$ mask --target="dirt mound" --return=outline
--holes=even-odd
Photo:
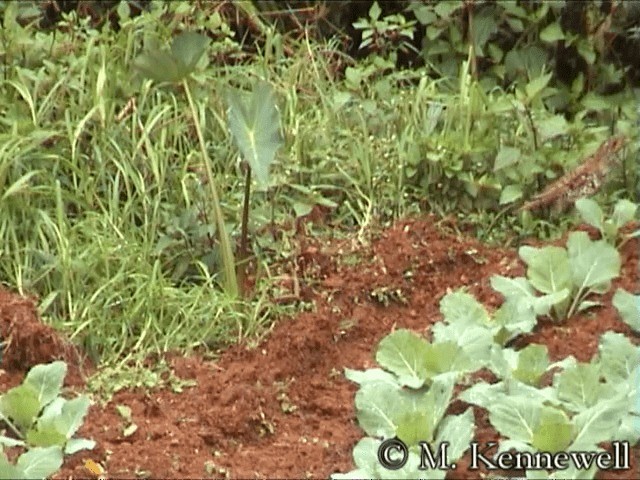
[[[21,296],[5,290],[0,290],[0,337],[3,343],[1,366],[4,372],[0,379],[0,384],[4,390],[8,386],[12,386],[21,382],[25,373],[37,364],[46,363],[56,360],[65,360],[70,368],[66,381],[67,385],[80,385],[84,383],[80,368],[80,355],[76,348],[59,333],[51,327],[42,323],[38,315],[34,299]]]

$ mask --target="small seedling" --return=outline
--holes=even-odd
[[[131,408],[125,405],[116,405],[116,409],[118,413],[124,421],[122,432],[123,437],[129,437],[135,433],[138,429],[138,427],[133,421]]]
[[[0,435],[0,447],[22,447],[28,451],[19,456],[15,464],[10,464],[4,454],[0,455],[0,478],[46,478],[58,471],[62,464],[64,455],[70,455],[81,450],[94,448],[95,441],[82,438],[74,438],[86,415],[90,404],[88,397],[82,396],[69,400],[60,396],[67,367],[61,360],[48,364],[35,366],[29,371],[22,384],[9,390],[0,397],[0,418],[9,428],[13,436]]]

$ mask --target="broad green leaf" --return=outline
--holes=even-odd
[[[540,32],[540,40],[546,43],[552,43],[556,42],[565,38],[564,32],[562,30],[559,22],[552,22]]]
[[[555,115],[544,119],[538,123],[538,128],[540,137],[540,141],[546,141],[559,136],[566,135],[569,131],[569,124],[563,115]]]
[[[586,232],[573,232],[568,236],[567,247],[573,284],[582,289],[590,289],[603,293],[607,291],[611,280],[619,276],[621,264],[620,254],[617,249],[603,240],[591,241]]]
[[[528,443],[532,442],[534,430],[539,422],[541,413],[542,406],[537,399],[529,399],[525,397],[514,397],[504,396],[501,402],[489,405],[487,407],[489,411],[489,418],[491,423],[503,437]]]
[[[355,401],[358,422],[361,428],[369,435],[375,437],[392,438],[395,434],[397,425],[393,416],[402,410],[410,408],[406,399],[401,393],[400,387],[391,386],[383,383],[377,384],[365,383],[360,388],[356,394]]]
[[[536,316],[531,306],[526,304],[526,301],[520,301],[512,299],[507,299],[494,314],[494,319],[495,325],[493,329],[495,342],[500,345],[504,345],[510,340],[523,333],[531,332],[537,323]]]
[[[564,289],[571,289],[572,284],[571,279],[571,272],[567,252],[564,248],[552,246],[547,246],[540,249],[528,246],[524,246],[519,249],[519,255],[528,266],[527,272],[527,276],[532,285],[538,290],[547,294],[560,292]]]
[[[369,15],[370,19],[375,21],[378,20],[382,12],[381,8],[380,7],[377,2],[378,1],[374,1],[369,10]]]
[[[615,435],[619,430],[620,421],[627,411],[628,403],[625,395],[608,399],[603,399],[590,408],[582,410],[573,417],[573,423],[575,426],[575,439],[572,446],[580,450],[586,449],[602,442],[608,442],[616,440]]]
[[[461,323],[446,324],[442,322],[437,322],[432,328],[434,343],[442,343],[451,342],[458,345],[462,350],[467,358],[473,359],[474,367],[481,367],[488,361],[491,348],[494,344],[493,331],[486,326],[474,325],[467,326]]]
[[[473,438],[475,429],[475,419],[472,408],[468,408],[463,414],[457,415],[449,415],[443,418],[439,425],[435,441],[435,445],[440,445],[447,441],[448,446],[447,457],[447,464],[451,464],[457,461],[464,454]]]
[[[441,376],[436,378],[426,394],[423,396],[414,396],[418,401],[414,403],[415,407],[417,411],[424,411],[428,412],[427,423],[428,430],[422,440],[427,441],[433,441],[436,431],[448,408],[452,398],[455,379],[451,377],[443,377]]]
[[[527,304],[530,303],[535,296],[535,290],[527,280],[526,278],[522,277],[511,278],[500,275],[494,275],[490,277],[490,282],[492,289],[502,294],[506,300],[515,300],[526,301]]]
[[[29,372],[23,382],[32,386],[38,393],[38,400],[42,406],[45,406],[55,399],[60,394],[61,390],[67,370],[67,366],[65,362],[61,361],[55,361],[48,364],[38,365],[34,366]]]
[[[31,385],[24,383],[23,384],[12,388],[0,398],[0,410],[3,416],[10,418],[22,432],[26,432],[34,423],[41,408],[41,404],[38,398],[38,391]]]
[[[623,334],[612,332],[607,332],[601,336],[599,344],[599,362],[601,373],[610,385],[615,385],[633,378],[634,373],[640,365],[640,346],[635,345]]]
[[[593,91],[590,91],[581,99],[580,103],[584,108],[586,110],[591,110],[595,111],[600,112],[610,109],[610,101],[604,96]]]
[[[549,74],[538,76],[540,77],[535,78],[528,83],[525,88],[526,93],[529,100],[536,98],[547,86],[552,77],[553,73],[547,73]]]
[[[518,355],[518,365],[513,374],[515,378],[526,384],[534,386],[538,385],[541,377],[545,373],[549,366],[549,361],[547,349],[546,345],[541,345],[531,344],[520,351]]]
[[[38,421],[36,428],[28,431],[26,436],[26,440],[30,445],[38,447],[45,447],[54,446],[63,447],[67,439],[64,434],[57,430],[55,423],[55,420],[50,418],[44,421]]]
[[[462,291],[458,291],[447,294],[440,302],[440,310],[444,317],[444,322],[453,323],[459,322],[465,325],[488,325],[490,321],[489,315],[484,306],[471,295]]]
[[[333,94],[332,105],[333,103],[333,108],[336,112],[353,100],[353,96],[350,92],[342,91],[337,91]]]
[[[554,379],[554,385],[557,391],[558,398],[565,403],[566,407],[572,411],[579,412],[596,404],[604,395],[608,387],[604,384],[600,383],[600,374],[599,367],[594,364],[578,364],[571,368],[568,368],[557,374]]]
[[[376,355],[376,360],[381,366],[397,375],[400,384],[405,385],[411,388],[420,388],[432,374],[427,365],[427,359],[431,354],[428,343],[422,338],[410,331],[402,329],[387,335],[380,343]]]
[[[626,199],[622,199],[617,202],[614,208],[612,215],[612,219],[614,223],[618,229],[622,227],[635,219],[636,214],[638,207],[638,205]]]
[[[434,132],[443,113],[444,109],[444,104],[435,102],[430,102],[427,110],[425,126],[424,124],[422,134],[426,137],[430,135]]]
[[[65,435],[66,439],[70,439],[77,431],[81,426],[90,406],[90,401],[88,397],[84,396],[79,396],[73,399],[65,401],[64,406],[63,404],[61,415],[56,418],[56,427],[58,431]]]
[[[194,32],[184,32],[175,37],[171,45],[171,55],[179,62],[182,75],[185,77],[193,73],[197,64],[205,53],[210,42],[209,38],[201,34]]]
[[[506,452],[510,450],[520,452],[535,453],[536,449],[531,445],[523,441],[518,440],[506,439],[502,439],[499,444],[498,453]]]
[[[419,4],[414,4],[410,7],[418,22],[422,25],[430,25],[434,23],[437,19],[437,15],[433,12],[433,8],[430,6]]]
[[[27,478],[23,472],[22,469],[15,466],[10,463],[3,452],[0,452],[0,480],[22,480]]]
[[[563,301],[568,297],[569,293],[567,289],[541,296],[537,296],[535,290],[527,279],[523,277],[512,278],[496,275],[490,278],[492,288],[502,294],[507,301],[515,301],[518,305],[517,315],[526,315],[530,309],[537,316],[547,315],[552,306],[556,305]],[[528,317],[525,321],[529,322]]]
[[[472,30],[472,39],[474,43],[474,46],[477,56],[485,56],[484,47],[489,39],[497,30],[498,26],[496,18],[496,12],[490,8],[483,8],[474,16],[474,27]]]
[[[460,393],[457,398],[467,403],[475,405],[483,408],[488,409],[488,406],[496,403],[503,398],[504,394],[502,387],[504,386],[497,384],[490,384],[482,381],[475,384]]]
[[[430,430],[430,424],[429,413],[424,411],[414,411],[416,410],[403,413],[399,415],[397,421],[396,436],[406,444],[409,445],[416,445],[421,441],[430,436],[434,433]]]
[[[90,450],[96,447],[96,442],[93,440],[82,438],[71,438],[66,443],[64,451],[65,455],[71,455],[79,451],[84,450]]]
[[[145,78],[149,78],[159,83],[179,83],[193,73],[197,64],[205,52],[210,40],[201,34],[193,32],[183,32],[173,39],[170,49],[160,48],[156,42],[151,42],[139,56],[134,60],[133,65]]]
[[[352,67],[347,67],[345,70],[345,77],[347,84],[349,84],[354,88],[358,87],[362,81],[364,77],[363,71],[360,69]]]
[[[401,413],[412,409],[408,394],[402,392],[402,388],[382,383],[364,383],[356,394],[355,402],[359,426],[369,435],[375,437],[392,438],[396,433],[397,424],[396,419]],[[411,392],[415,395],[425,395],[422,393]]]
[[[119,21],[123,23],[130,19],[131,11],[129,4],[126,2],[119,2],[119,3],[116,9],[117,14],[119,18]]]
[[[575,202],[575,206],[582,218],[584,222],[596,228],[602,232],[604,227],[604,214],[598,204],[594,200],[587,198],[581,198]]]
[[[523,194],[521,186],[517,185],[507,185],[502,189],[499,201],[500,205],[511,203],[521,198]]]
[[[593,65],[596,59],[596,55],[593,43],[586,38],[579,37],[576,43],[577,50],[580,56],[582,56],[589,65]]]
[[[19,457],[15,465],[21,469],[25,477],[30,479],[39,478],[46,478],[54,474],[61,468],[63,461],[63,456],[61,448],[56,446],[46,448],[38,447],[30,449]]]
[[[438,424],[444,415],[452,396],[454,380],[447,378],[437,378],[428,391],[405,391],[397,387],[391,387],[385,384],[376,384],[368,383],[363,385],[356,394],[356,407],[358,422],[368,435],[377,437],[390,438],[400,434],[405,435],[409,438],[419,437],[423,440],[431,441]]]
[[[517,369],[518,357],[518,353],[510,348],[504,348],[499,345],[495,345],[491,353],[491,357],[489,365],[490,370],[496,374],[500,378],[507,379],[513,376],[513,370]]]
[[[62,414],[62,409],[64,405],[67,400],[62,397],[57,397],[46,406],[39,417],[38,422],[49,421],[53,422],[58,417]]]
[[[173,55],[168,50],[155,47],[147,47],[144,52],[137,57],[133,62],[133,67],[144,77],[152,80],[158,83],[179,83],[184,79],[183,72],[180,65]]]
[[[348,380],[361,385],[365,383],[383,382],[393,386],[399,386],[395,376],[388,372],[378,368],[368,369],[364,371],[359,371],[345,368],[345,376]]]
[[[438,374],[449,372],[460,372],[472,369],[472,361],[458,345],[454,342],[437,343],[427,344],[424,359],[425,365],[428,372],[432,372]]]
[[[242,154],[243,158],[247,161],[261,186],[266,187],[269,182],[269,168],[274,159],[275,153],[282,143],[280,132],[280,122],[272,88],[267,82],[260,81],[255,86],[248,105],[244,104],[237,92],[230,92],[228,99],[229,108],[228,113],[229,127],[236,143]]]
[[[543,407],[539,421],[534,430],[533,434],[532,445],[539,451],[554,453],[561,451],[566,451],[567,447],[571,444],[573,433],[573,427],[570,420],[562,410],[551,407]]]
[[[455,12],[463,6],[463,2],[459,1],[451,1],[449,2],[437,2],[434,6],[434,10],[436,14],[442,18],[448,18],[452,16],[454,12]]]

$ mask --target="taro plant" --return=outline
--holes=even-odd
[[[566,248],[554,246],[539,248],[524,246],[519,249],[519,255],[527,265],[527,277],[511,279],[500,276],[493,277],[492,284],[502,293],[517,302],[519,306],[531,305],[531,308],[545,308],[551,304],[551,315],[557,322],[579,312],[600,304],[596,301],[587,298],[594,294],[604,294],[610,289],[612,280],[619,275],[621,264],[620,254],[615,247],[603,240],[592,241],[586,232],[572,232],[569,236]],[[541,292],[543,296],[537,296],[535,292]]]
[[[358,422],[368,436],[360,440],[354,448],[353,455],[356,469],[346,474],[333,474],[333,479],[358,478],[423,478],[444,479],[447,471],[432,465],[421,465],[422,449],[429,448],[436,460],[451,466],[466,451],[473,436],[474,418],[471,408],[458,415],[445,415],[452,398],[454,384],[459,374],[472,368],[471,358],[463,350],[452,342],[438,343],[429,343],[408,330],[399,330],[385,337],[379,344],[376,359],[384,369],[371,369],[364,371],[346,370],[346,377],[360,385],[355,400]],[[386,442],[397,438],[406,448],[405,464],[396,470],[388,469],[380,463],[379,456]],[[448,448],[443,456],[439,456],[438,446],[447,444]],[[391,463],[400,461],[397,456],[390,455]]]
[[[90,403],[88,397],[81,396],[68,400],[60,396],[67,367],[61,360],[33,367],[26,376],[22,384],[7,391],[0,398],[0,418],[9,430],[12,436],[0,435],[0,446],[26,448],[26,452],[19,456],[15,464],[11,464],[4,454],[0,454],[0,478],[45,478],[53,474],[61,467],[64,455],[70,455],[81,450],[94,448],[95,444],[93,440],[74,437],[87,413]]]
[[[150,46],[139,56],[134,61],[134,66],[143,76],[159,83],[181,84],[187,98],[205,167],[205,171],[208,184],[220,247],[223,272],[223,286],[225,291],[233,297],[238,295],[238,283],[235,270],[235,260],[230,238],[227,232],[223,216],[218,189],[214,179],[212,163],[208,153],[198,110],[194,101],[189,83],[189,79],[203,58],[210,41],[206,36],[193,32],[184,32],[174,38],[169,49],[162,49],[155,45]]]
[[[245,172],[245,187],[242,218],[239,258],[238,283],[243,289],[245,270],[245,264],[249,255],[248,239],[249,205],[251,189],[252,171],[262,189],[269,185],[269,168],[274,159],[275,153],[283,142],[280,132],[280,124],[278,112],[271,86],[266,81],[260,81],[255,85],[250,100],[246,105],[241,98],[239,93],[234,91],[229,92],[228,99],[229,108],[228,113],[229,128],[242,155]]]
[[[602,209],[595,200],[588,198],[581,198],[575,202],[576,208],[584,222],[598,229],[603,239],[619,247],[631,238],[640,236],[640,230],[629,235],[622,237],[620,233],[621,228],[632,222],[636,217],[638,205],[626,199],[622,199],[617,201],[609,218],[606,217]]]

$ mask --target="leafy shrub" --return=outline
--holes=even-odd
[[[0,455],[0,477],[20,479],[43,478],[50,476],[61,467],[64,455],[69,455],[84,449],[91,449],[96,445],[93,440],[74,437],[88,411],[90,402],[87,396],[81,396],[68,400],[60,396],[67,367],[61,360],[48,364],[35,366],[27,374],[22,384],[9,390],[0,397],[0,418],[9,427],[16,438],[0,435],[0,445],[7,447],[19,446],[28,450],[17,458],[15,465],[11,465],[4,454]]]

